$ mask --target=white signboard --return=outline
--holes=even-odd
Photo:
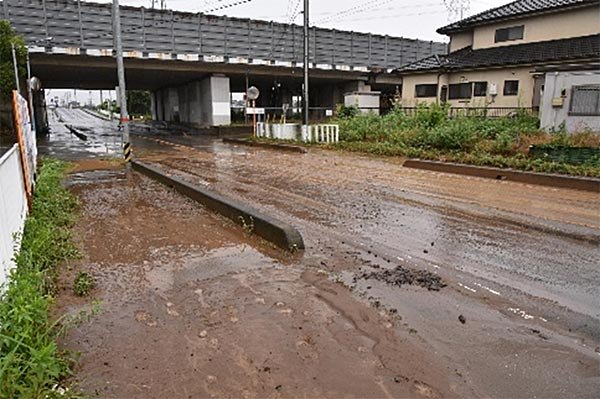
[[[246,108],[246,113],[249,115],[255,114],[260,115],[264,115],[265,113],[265,108],[257,108],[250,107]]]

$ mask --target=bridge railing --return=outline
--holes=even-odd
[[[303,42],[302,28],[297,25],[247,19],[224,17],[203,14],[156,10],[137,7],[121,6],[123,48],[129,52],[139,52],[149,57],[220,62],[263,64],[286,66],[290,63],[302,64]],[[53,37],[52,46],[57,47],[112,51],[113,44],[111,16],[111,5],[71,0],[2,0],[0,10],[4,18],[9,19],[19,33],[25,34],[28,43],[49,37]],[[368,68],[395,68],[428,56],[447,52],[447,44],[412,39],[311,27],[310,32],[310,61],[319,68],[353,69]]]

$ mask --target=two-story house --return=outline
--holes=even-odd
[[[599,73],[600,61],[600,4],[598,0],[518,0],[511,3],[489,10],[440,28],[436,31],[450,37],[449,54],[431,56],[401,68],[397,72],[403,77],[402,94],[402,106],[409,107],[422,103],[439,102],[461,107],[539,107],[547,73],[569,70],[585,71],[589,74]]]

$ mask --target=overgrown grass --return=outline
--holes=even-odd
[[[59,161],[44,159],[39,170],[32,211],[26,221],[19,254],[15,258],[17,266],[12,273],[5,293],[0,301],[0,398],[41,398],[62,396],[59,390],[53,388],[64,378],[69,375],[68,362],[60,355],[56,342],[59,330],[52,322],[49,315],[49,309],[52,303],[53,283],[57,265],[64,261],[77,255],[77,250],[72,241],[70,229],[75,221],[76,200],[61,184],[67,164]]]
[[[420,106],[414,113],[406,114],[401,108],[395,109],[387,115],[381,116],[371,114],[359,115],[349,113],[344,117],[338,117],[336,121],[340,126],[340,144],[330,148],[336,148],[382,155],[396,155],[501,167],[506,167],[541,172],[569,174],[600,177],[600,159],[591,159],[587,164],[574,165],[529,158],[526,153],[531,144],[543,144],[558,147],[600,147],[600,134],[587,131],[575,134],[567,134],[564,129],[549,133],[540,130],[538,117],[522,112],[507,117],[489,118],[483,114],[449,118],[447,108],[435,104],[427,106]]]

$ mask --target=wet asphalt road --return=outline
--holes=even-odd
[[[164,154],[155,155],[152,144],[147,152],[148,138],[138,142],[140,156],[176,171],[195,182],[252,204],[299,225],[310,248],[319,245],[319,236],[334,237],[366,247],[375,246],[390,257],[404,259],[415,265],[459,271],[551,301],[596,320],[600,318],[600,271],[597,267],[600,262],[600,215],[600,200],[596,194],[407,169],[388,161],[316,150],[304,155],[241,147],[191,138],[167,137],[168,141],[187,144],[194,149],[173,146]],[[600,338],[600,330],[593,333]]]
[[[597,194],[407,169],[397,161],[315,150],[303,155],[222,144],[218,139],[186,136],[158,136],[143,130],[146,137],[134,136],[134,150],[139,158],[158,165],[189,180],[246,203],[298,226],[308,246],[301,264],[319,264],[355,291],[363,300],[397,310],[439,356],[464,367],[475,390],[484,396],[561,396],[587,397],[600,387],[598,366],[600,337],[600,256],[600,200]],[[93,157],[118,152],[114,125],[74,110],[57,113],[66,123],[90,128],[96,135],[85,143],[60,129],[45,151],[55,155],[79,153]],[[440,296],[410,288],[402,292],[372,281],[353,280],[359,270],[384,267],[396,265],[438,273],[449,285]],[[458,313],[467,315],[464,328],[456,319]]]

